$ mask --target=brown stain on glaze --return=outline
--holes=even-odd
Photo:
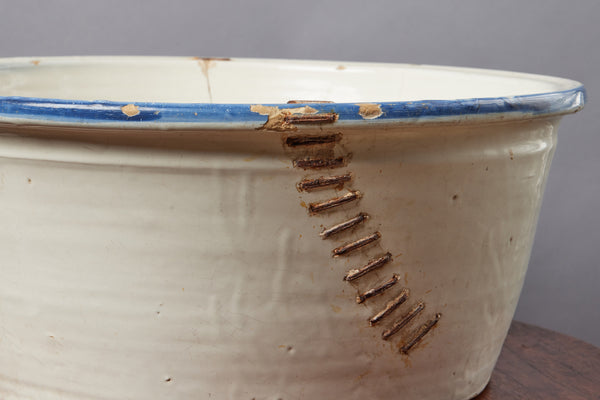
[[[207,62],[214,61],[231,61],[231,58],[225,57],[201,57],[195,56],[191,58],[194,60],[195,60]]]
[[[39,60],[32,60],[29,62],[35,66],[38,66],[39,65],[41,61]]]
[[[364,372],[356,377],[354,381],[356,382],[360,381],[365,377],[371,373],[372,372],[368,370]]]
[[[193,60],[197,60],[200,67],[205,78],[207,86],[208,95],[210,103],[212,103],[212,91],[209,76],[209,69],[216,65],[216,61],[231,61],[231,58],[207,57],[192,57]]]

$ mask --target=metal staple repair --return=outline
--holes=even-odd
[[[332,123],[337,121],[338,117],[337,113],[325,113],[321,114],[288,114],[284,116],[284,122],[288,124],[316,123]]]
[[[376,259],[370,260],[367,265],[359,269],[352,269],[345,275],[344,280],[348,281],[352,281],[361,277],[372,271],[381,267],[386,264],[392,260],[392,254],[388,252],[383,256]]]
[[[392,300],[386,304],[385,308],[374,316],[369,320],[370,325],[373,326],[379,322],[384,318],[394,311],[395,309],[401,305],[408,299],[409,295],[409,290],[406,288],[404,288],[397,297]]]
[[[323,100],[291,100],[287,101],[287,104],[302,104],[321,103],[334,103],[333,101]]]
[[[338,257],[359,249],[372,243],[380,239],[382,235],[378,232],[375,232],[372,234],[334,249],[332,251],[334,257]]]
[[[292,165],[296,168],[301,168],[305,170],[310,169],[323,169],[328,168],[332,169],[344,167],[346,164],[346,157],[340,157],[327,159],[313,158],[309,157],[302,159],[294,160]]]
[[[437,323],[441,319],[441,314],[437,313],[434,318],[428,321],[419,328],[412,337],[400,350],[400,353],[407,354],[410,349],[423,339],[423,338]]]
[[[321,202],[315,203],[309,203],[308,209],[311,214],[315,214],[321,212],[332,209],[357,200],[361,198],[362,194],[358,191],[349,192],[342,196]]]
[[[398,282],[398,277],[395,273],[391,279],[379,286],[371,289],[357,296],[356,301],[358,304],[362,303],[368,299],[372,297],[376,296],[382,293],[393,286]]]
[[[334,134],[318,135],[296,135],[287,137],[286,141],[286,145],[290,147],[306,146],[310,146],[324,144],[328,144],[335,143],[340,141],[342,136],[340,133],[332,133]]]
[[[319,234],[323,239],[331,237],[331,236],[354,227],[368,219],[368,215],[364,213],[359,213],[358,215],[348,220],[341,223],[335,225],[330,228],[326,228]]]
[[[326,177],[321,177],[313,179],[305,179],[297,183],[297,187],[299,191],[311,191],[317,189],[335,186],[340,189],[343,188],[345,182],[351,181],[352,177],[352,173],[348,173],[343,175]]]
[[[425,307],[424,302],[420,302],[399,320],[394,323],[391,328],[385,330],[382,334],[382,339],[387,340],[403,328],[422,311]]]
[[[297,159],[293,159],[293,167],[306,170],[332,169],[345,167],[352,157],[351,152],[336,158],[336,147],[342,138],[342,133],[331,131],[327,133],[315,134],[301,134],[297,132],[286,137],[284,145],[294,149]],[[323,188],[331,188],[342,189],[347,182],[351,182],[354,177],[350,171],[345,174],[312,178],[306,177],[295,184],[299,192],[308,192]],[[341,196],[318,202],[313,202],[308,205],[309,214],[313,215],[331,210],[359,200],[363,195],[359,190],[348,191]],[[407,312],[385,329],[381,334],[382,340],[388,340],[405,328],[423,312],[426,303],[420,301]],[[330,123],[338,121],[338,115],[334,113],[306,114],[296,114],[288,112],[283,114],[283,123],[294,128],[291,124]],[[370,326],[375,326],[390,315],[398,308],[407,302],[411,291],[405,287],[378,312],[369,319]],[[441,314],[437,313],[434,317],[412,332],[407,341],[402,337],[400,353],[406,354],[429,333],[441,318]],[[369,219],[369,214],[361,212],[357,215],[323,230],[319,234],[322,239],[326,239],[359,226]],[[343,280],[350,282],[384,266],[392,260],[392,254],[388,251],[385,255],[369,260],[367,264],[359,268],[348,270]],[[377,231],[371,234],[332,249],[333,257],[340,257],[361,249],[378,241],[383,236]],[[376,296],[384,294],[389,298],[393,296],[391,289],[401,280],[395,272],[389,280],[356,295],[356,303],[361,304]],[[309,103],[318,101],[291,100],[287,103]]]

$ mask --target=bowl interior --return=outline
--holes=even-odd
[[[564,79],[535,75],[488,70],[401,64],[354,63],[311,61],[166,57],[58,57],[34,59],[0,59],[0,96],[11,96],[92,101],[100,100],[132,102],[195,103],[251,104],[258,103],[286,103],[291,100],[304,101],[329,101],[339,103],[374,102],[389,102],[506,97],[553,92],[577,88],[579,83]]]

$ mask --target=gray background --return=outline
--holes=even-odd
[[[600,271],[598,264],[600,213],[600,135],[597,131],[600,109],[595,99],[600,93],[600,1],[529,0],[403,1],[352,0],[286,1],[247,0],[243,1],[153,0],[0,0],[0,56],[87,55],[183,55],[317,59],[420,63],[493,68],[561,76],[583,81],[589,93],[587,107],[582,113],[564,118],[559,136],[559,144],[551,170],[528,274],[516,315],[517,319],[566,333],[600,346]]]

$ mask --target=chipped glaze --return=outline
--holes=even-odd
[[[555,144],[559,116],[582,108],[584,91],[577,82],[539,76],[438,67],[318,62],[188,58],[65,58],[7,59],[0,62],[0,260],[0,398],[5,399],[39,398],[48,399],[351,399],[465,400],[480,392],[488,381],[517,304],[530,253],[543,190]],[[309,105],[293,99],[314,99]],[[285,85],[268,85],[280,78]]]

